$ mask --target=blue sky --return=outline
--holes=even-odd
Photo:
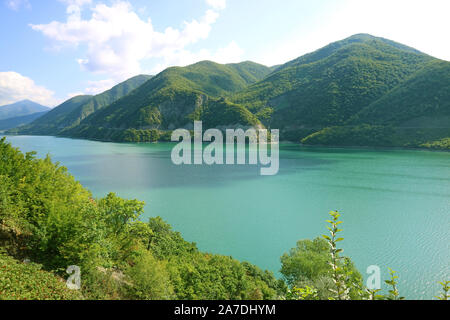
[[[441,59],[450,60],[450,44],[448,40],[450,1],[446,0],[338,0],[161,0],[0,0],[0,105],[24,99],[30,99],[52,107],[77,94],[97,94],[130,77],[140,73],[155,74],[169,66],[190,64],[205,59],[226,63],[250,60],[268,65],[280,64],[321,47],[329,43],[357,33],[367,33],[391,39],[411,46]]]

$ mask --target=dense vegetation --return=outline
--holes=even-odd
[[[450,138],[446,138],[440,140],[426,143],[421,145],[421,147],[440,150],[450,150]]]
[[[358,34],[332,44],[282,65],[270,68],[250,62],[222,65],[207,60],[185,67],[168,68],[130,92],[123,90],[112,99],[107,99],[102,95],[95,97],[79,97],[67,102],[28,126],[16,129],[9,133],[32,134],[55,134],[63,136],[113,141],[153,142],[167,139],[175,128],[191,129],[193,118],[207,122],[203,129],[210,127],[262,126],[280,130],[280,139],[307,144],[373,146],[399,146],[427,148],[450,136],[450,62],[438,60],[414,49],[383,38],[379,38],[364,34]],[[446,144],[439,143],[439,149],[445,149]],[[81,104],[75,100],[88,99]]]
[[[33,277],[31,273],[39,268],[34,264],[25,265],[2,253],[0,257],[0,263],[8,266],[0,269],[0,297],[5,298],[76,298],[75,294],[69,295],[58,282],[58,278],[52,279],[48,271],[67,279],[66,268],[71,265],[80,266],[82,271],[82,299],[274,299],[285,292],[285,285],[270,273],[248,263],[241,263],[229,257],[199,252],[195,244],[187,242],[166,223],[159,218],[152,218],[147,223],[139,220],[144,204],[136,200],[124,200],[111,193],[103,199],[96,199],[67,173],[66,169],[48,159],[36,159],[33,153],[22,154],[2,139],[0,145],[0,245],[10,255],[21,260],[27,258],[42,265],[43,271]]]
[[[50,158],[38,159],[31,153],[23,154],[6,142],[4,138],[0,142],[0,299],[216,299],[225,300],[248,299],[291,299],[310,300],[333,299],[401,299],[397,286],[397,276],[391,271],[392,279],[385,281],[393,289],[384,295],[378,290],[370,290],[363,285],[362,277],[350,259],[342,255],[342,249],[338,248],[341,221],[337,212],[331,212],[330,234],[317,239],[299,241],[295,247],[281,257],[283,280],[277,280],[272,273],[245,262],[240,262],[230,257],[200,252],[194,243],[187,242],[165,222],[160,217],[152,218],[145,222],[138,219],[143,210],[143,203],[136,200],[125,200],[111,193],[104,198],[96,199],[69,174],[65,168],[51,162]],[[66,267],[77,264],[81,269],[81,291],[70,291],[65,287]],[[438,298],[447,300],[449,282],[442,282],[444,293]]]
[[[21,134],[50,135],[57,135],[66,129],[70,128],[77,125],[88,116],[98,110],[109,105],[120,98],[128,94],[152,77],[145,75],[139,75],[117,85],[105,92],[94,96],[77,96],[68,100],[59,106],[53,109],[46,115],[38,119],[29,125],[22,127],[15,131]]]
[[[348,120],[345,126],[327,128],[309,136],[301,142],[307,144],[368,146],[392,146],[423,147],[446,150],[450,150],[442,137],[450,137],[450,63],[442,61],[432,61],[405,81],[401,83],[381,98],[366,107]]]
[[[419,70],[433,58],[411,50],[392,45],[390,41],[365,35],[357,35],[330,45],[322,49],[281,66],[272,74],[264,80],[252,86],[235,96],[235,101],[244,105],[254,112],[258,112],[262,109],[269,107],[273,110],[271,116],[263,121],[264,125],[281,129],[281,136],[287,136],[289,140],[298,141],[310,133],[309,129],[317,131],[324,127],[345,125],[349,119],[365,107],[381,98],[397,85]]]
[[[193,126],[193,119],[198,118],[208,110],[215,110],[213,124],[225,126],[240,124],[244,126],[251,126],[260,122],[244,107],[228,103],[221,103],[222,109],[217,107],[217,103],[214,97],[225,96],[237,91],[241,90],[270,72],[269,68],[249,62],[245,62],[240,64],[222,65],[208,61],[204,61],[184,68],[176,67],[167,69],[147,82],[135,91],[100,111],[95,113],[84,121],[78,127],[63,133],[75,137],[93,137],[88,133],[95,132],[95,138],[105,140],[124,141],[119,137],[128,129],[141,130],[156,129],[162,131],[168,131],[178,128],[189,128]],[[106,134],[98,134],[98,127]]]
[[[0,300],[80,300],[82,297],[78,291],[69,290],[66,285],[66,281],[54,275],[53,273],[42,270],[41,266],[37,264],[29,262],[21,262],[11,257],[4,253],[0,252]]]

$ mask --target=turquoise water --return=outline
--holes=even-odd
[[[12,144],[24,151],[37,150],[40,157],[50,152],[53,159],[68,167],[71,173],[98,197],[113,191],[124,197],[146,200],[145,216],[161,216],[188,240],[196,242],[201,250],[232,256],[240,260],[245,260],[277,273],[280,268],[279,257],[295,245],[297,240],[316,237],[326,232],[325,224],[329,210],[339,210],[343,213],[345,241],[341,244],[363,274],[369,265],[379,265],[383,271],[383,279],[388,277],[387,266],[399,272],[401,293],[408,298],[429,299],[438,294],[440,289],[437,282],[450,279],[450,153],[425,151],[305,148],[294,145],[282,145],[280,152],[280,173],[276,176],[259,176],[259,168],[252,166],[174,166],[170,159],[171,144],[116,144],[48,137],[7,137]]]

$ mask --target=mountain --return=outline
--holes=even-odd
[[[144,82],[135,89],[122,90],[115,94],[109,91],[95,97],[85,96],[72,99],[17,132],[24,134],[53,134],[63,136],[110,141],[145,142],[163,140],[169,140],[171,131],[177,128],[192,129],[194,120],[202,120],[205,128],[265,127],[280,130],[280,140],[315,145],[425,147],[430,148],[450,149],[450,129],[449,95],[450,89],[449,62],[438,60],[415,49],[390,40],[365,34],[358,34],[330,44],[318,50],[278,66],[268,67],[247,61],[240,63],[222,65],[207,60],[185,67],[171,67]]]
[[[450,141],[446,140],[450,137],[450,62],[437,60],[426,65],[417,72],[383,96],[364,108],[348,120],[345,126],[338,126],[324,129],[305,138],[302,142],[307,144],[368,146],[366,145],[384,146],[427,147],[439,149],[450,149]]]
[[[409,127],[413,126],[426,127],[430,125],[434,127],[430,122],[441,122],[444,116],[450,117],[450,62],[444,61],[433,61],[425,66],[405,81],[401,83],[392,90],[382,97],[362,110],[348,122],[351,124],[360,123],[366,123],[382,125],[396,125]],[[446,123],[449,124],[450,120],[447,118]],[[429,121],[423,121],[425,117]]]
[[[344,124],[348,119],[381,97],[421,68],[427,63],[435,59],[413,49],[388,40],[367,35],[356,35],[347,39],[333,43],[321,49],[289,62],[277,68],[269,77],[249,87],[238,94],[233,98],[234,102],[242,104],[259,117],[267,127],[280,128],[282,137],[287,140],[297,141],[312,133],[325,127]]]
[[[24,100],[8,105],[0,106],[0,120],[17,117],[29,115],[35,113],[49,111],[50,108],[41,105],[32,101],[28,100]]]
[[[71,123],[67,120],[67,116],[73,111],[81,107],[93,98],[89,95],[84,96],[77,96],[70,99],[66,101],[35,121],[27,125],[10,130],[8,133],[12,134],[35,135],[46,135],[57,134],[60,128],[63,128],[65,123]]]
[[[47,114],[27,126],[17,129],[17,133],[24,134],[53,135],[59,134],[63,130],[77,125],[85,118],[96,111],[112,103],[118,99],[126,95],[144,83],[152,77],[145,75],[139,75],[117,85],[105,92],[94,96],[85,95],[72,98],[55,108]]]
[[[222,126],[238,126],[249,127],[260,124],[256,117],[243,107],[221,98],[228,97],[245,88],[250,84],[262,79],[271,72],[270,68],[251,62],[223,65],[208,61],[204,61],[185,67],[175,67],[169,68],[159,74],[128,95],[86,118],[79,126],[66,130],[63,135],[111,140],[122,140],[127,129],[142,130],[172,130],[178,128],[191,128],[194,120],[200,120],[208,114],[207,110],[218,110],[218,105],[225,109],[218,113],[215,124]]]
[[[11,118],[0,120],[0,130],[8,130],[17,127],[25,125],[30,123],[46,114],[49,111],[45,111],[43,112],[39,112],[24,116],[22,116]]]

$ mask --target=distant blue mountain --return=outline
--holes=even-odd
[[[13,129],[14,128],[28,124],[41,117],[47,113],[49,111],[45,111],[43,112],[39,112],[24,116],[22,116],[11,118],[0,120],[0,131],[5,130]]]
[[[30,115],[35,113],[46,112],[51,110],[51,109],[29,100],[24,100],[8,105],[0,106],[0,120]]]

